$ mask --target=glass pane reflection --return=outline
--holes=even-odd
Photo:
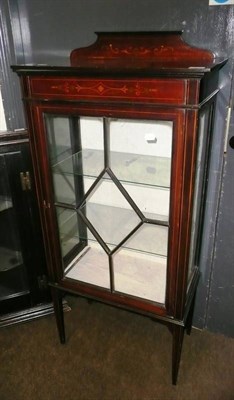
[[[0,157],[0,172],[1,170],[0,179],[0,299],[2,300],[23,292],[28,290],[27,276],[23,262],[19,232],[17,222],[17,217],[13,202],[8,176],[8,172],[6,159],[12,155],[3,153]]]

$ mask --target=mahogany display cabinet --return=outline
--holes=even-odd
[[[70,57],[71,67],[37,66],[12,66],[20,77],[28,125],[47,260],[48,270],[60,340],[65,342],[62,302],[62,293],[70,292],[146,315],[167,324],[172,334],[172,382],[176,384],[183,339],[185,329],[189,332],[191,328],[194,300],[199,277],[199,245],[201,237],[215,99],[218,92],[218,71],[226,61],[218,59],[209,51],[192,47],[185,43],[180,32],[137,32],[133,33],[98,33],[96,42],[88,47],[73,50]]]

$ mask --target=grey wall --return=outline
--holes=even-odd
[[[201,260],[201,266],[202,274],[199,286],[195,312],[194,325],[201,328],[205,327],[230,335],[234,335],[233,324],[230,320],[231,295],[232,287],[234,251],[232,231],[234,231],[233,210],[230,202],[234,192],[230,192],[230,182],[232,178],[230,170],[234,166],[228,161],[234,154],[230,152],[224,156],[224,148],[227,110],[230,100],[230,91],[233,72],[233,54],[234,50],[233,29],[233,6],[217,6],[209,7],[207,0],[74,0],[1,0],[9,6],[10,14],[9,20],[13,30],[13,37],[16,62],[37,63],[57,65],[67,65],[69,61],[69,53],[74,48],[88,45],[95,40],[95,31],[184,30],[184,38],[188,43],[210,49],[220,56],[231,57],[229,62],[222,71],[220,81],[221,90],[218,98],[217,113],[215,124],[209,181],[208,198],[205,219],[205,231],[203,241]],[[224,290],[220,292],[219,286],[223,286]]]
[[[59,64],[67,64],[70,49],[91,43],[94,39],[94,32],[102,30],[112,31],[121,30],[184,30],[184,37],[191,43],[210,48],[221,55],[226,55],[230,44],[230,34],[231,16],[230,7],[214,7],[208,7],[208,0],[75,0],[42,0],[9,0],[12,11],[18,6],[23,47],[18,42],[17,47],[23,53],[25,62]],[[23,55],[18,53],[20,60]]]
[[[234,134],[234,85],[233,87],[230,107],[231,117],[230,126],[227,141],[226,151],[223,158],[222,183],[220,195],[220,202],[218,211],[216,235],[215,245],[213,251],[213,261],[211,273],[209,297],[207,303],[207,319],[206,323],[209,330],[217,332],[221,332],[229,335],[234,336],[234,249],[234,160],[234,149],[229,146],[229,140]]]

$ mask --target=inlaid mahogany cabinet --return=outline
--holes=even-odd
[[[71,292],[144,314],[167,324],[173,336],[172,355],[172,380],[176,384],[184,330],[190,331],[194,299],[199,277],[199,250],[209,157],[215,97],[218,91],[218,71],[225,61],[217,61],[210,51],[194,48],[184,42],[180,32],[97,33],[98,39],[93,45],[72,51],[70,67],[34,66],[13,66],[20,77],[29,130],[49,275],[61,343],[65,341],[62,304],[62,292]]]

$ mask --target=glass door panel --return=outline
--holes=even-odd
[[[167,255],[168,237],[168,227],[153,224],[145,223],[140,226],[122,246],[122,248],[138,251],[143,253],[154,254],[164,257],[168,256]]]
[[[168,188],[170,187],[171,158],[172,138],[172,122],[166,121],[129,120],[118,119],[110,119],[110,149],[111,167],[117,178],[124,181],[146,185],[158,186]]]
[[[115,290],[119,292],[126,293],[130,295],[164,304],[165,300],[166,276],[167,261],[166,258],[147,253],[141,253],[131,250],[121,249],[113,256]]]
[[[116,251],[113,255],[114,285],[115,290],[124,293],[160,303],[165,303],[166,280],[168,233],[168,227],[145,223],[125,242],[121,248]]]
[[[96,185],[80,208],[81,215],[85,216],[106,244],[114,246],[118,245],[141,221],[139,217],[115,184],[106,173]]]
[[[166,274],[167,264],[171,168],[172,134],[173,124],[169,121],[152,121],[66,116],[45,115],[48,138],[48,144],[52,173],[53,188],[64,271],[66,277],[119,292],[161,303],[165,303]]]
[[[111,169],[119,180],[123,182],[123,186],[135,202],[146,218],[168,221],[169,217],[170,186],[171,166],[172,138],[172,122],[168,121],[158,121],[111,119],[109,128],[110,132],[110,157]]]
[[[95,285],[108,289],[110,289],[109,259],[108,256],[97,241],[91,240],[83,249],[68,265],[65,269],[65,274],[66,278],[68,278]]]
[[[164,222],[169,222],[169,214],[170,192],[168,189],[157,187],[149,186],[145,187],[142,185],[124,184],[123,186],[145,217],[150,219],[157,220]]]

